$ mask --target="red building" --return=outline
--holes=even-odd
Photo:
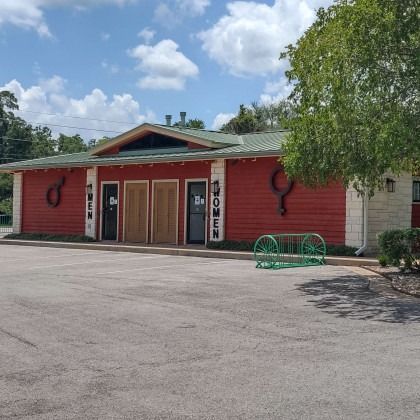
[[[355,191],[345,190],[339,183],[313,190],[288,181],[278,161],[285,132],[279,131],[238,135],[179,127],[144,124],[86,152],[12,163],[0,166],[0,171],[14,173],[14,232],[88,235],[99,240],[150,243],[184,244],[226,240],[254,240],[260,235],[270,232],[315,232],[323,236],[327,243],[361,246],[365,238],[363,217],[366,213],[372,226],[369,230],[370,242],[374,246],[376,232],[389,227],[405,227],[412,222],[419,225],[417,206],[411,202],[415,185],[411,176],[397,178],[394,193],[381,192],[369,204],[369,211],[363,212],[364,203]]]

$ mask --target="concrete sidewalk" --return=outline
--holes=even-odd
[[[4,239],[0,239],[0,245],[10,245],[31,246],[57,248],[94,250],[154,254],[180,256],[190,256],[208,258],[214,258],[244,260],[254,260],[253,252],[247,251],[211,250],[201,246],[166,246],[144,245],[112,243],[79,243],[59,242],[37,241]],[[326,256],[326,263],[329,265],[342,266],[362,266],[379,265],[376,258],[354,257]]]

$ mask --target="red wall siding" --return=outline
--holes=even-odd
[[[77,168],[70,171],[66,169],[61,170],[57,169],[45,171],[33,171],[25,172],[23,177],[22,214],[22,231],[28,233],[44,233],[85,234],[85,200],[86,170],[83,168]],[[57,207],[53,208],[48,207],[46,200],[46,193],[49,186],[56,183],[63,175],[65,178],[65,183],[61,190],[61,199],[60,203]]]
[[[111,167],[99,167],[98,172],[98,210],[100,210],[101,196],[101,182],[106,181],[120,181],[119,196],[119,241],[123,241],[123,216],[124,212],[123,208],[124,196],[124,181],[129,180],[149,180],[149,242],[151,237],[150,225],[152,210],[152,180],[167,179],[179,179],[179,199],[178,222],[178,238],[179,244],[184,244],[185,192],[185,179],[198,178],[206,178],[210,184],[211,164],[209,160],[205,162],[185,162],[185,164],[175,163],[166,163],[150,165],[134,165],[122,167],[117,166]],[[98,232],[100,232],[100,217],[98,217]]]
[[[412,227],[416,227],[420,228],[420,203],[418,204],[413,204],[412,207]]]
[[[295,183],[292,190],[284,199],[285,207],[288,211],[282,216],[277,212],[278,200],[270,188],[270,179],[273,169],[278,165],[275,158],[261,158],[254,161],[248,159],[244,161],[228,160],[226,164],[227,179],[226,224],[226,239],[233,240],[254,240],[261,235],[267,233],[295,233],[314,232],[323,236],[327,243],[336,244],[345,244],[345,210],[346,204],[345,191],[342,186],[335,184],[323,189],[311,190]],[[284,174],[280,174],[275,178],[279,189],[286,185],[286,178]]]

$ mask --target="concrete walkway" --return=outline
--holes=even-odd
[[[245,251],[211,250],[201,246],[172,246],[168,245],[162,246],[112,243],[114,242],[104,243],[80,243],[58,242],[19,240],[9,240],[4,238],[0,240],[0,245],[13,245],[58,248],[92,250],[122,252],[154,254],[178,256],[190,256],[206,258],[214,258],[244,260],[254,260],[253,252]],[[350,266],[362,266],[377,265],[378,261],[374,258],[327,256],[326,261],[327,265]]]

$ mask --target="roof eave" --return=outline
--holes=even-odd
[[[7,173],[11,173],[32,170],[58,169],[77,168],[83,168],[109,166],[115,166],[136,165],[158,163],[168,163],[188,161],[195,161],[199,160],[204,161],[212,161],[218,159],[252,158],[259,157],[278,157],[282,156],[281,151],[276,151],[243,152],[223,153],[216,155],[187,156],[189,157],[178,156],[169,158],[163,157],[154,158],[152,157],[139,160],[134,159],[125,161],[105,162],[76,162],[69,164],[60,164],[24,167],[15,167],[8,170],[0,169],[0,172]]]

